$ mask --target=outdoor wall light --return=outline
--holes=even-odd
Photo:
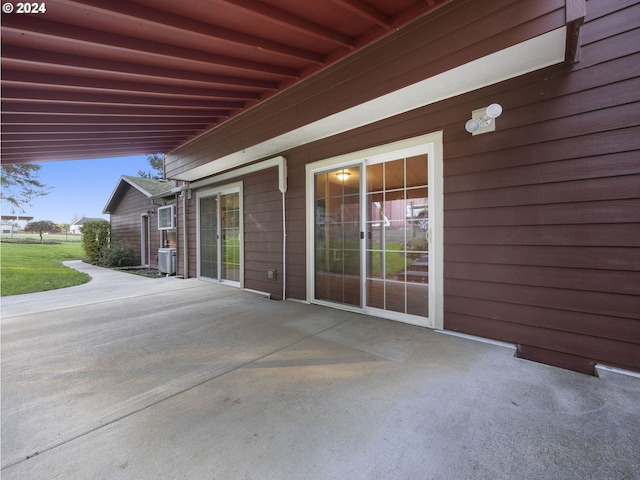
[[[342,171],[336,174],[339,180],[344,181],[345,181],[349,178],[350,174],[348,171]]]
[[[500,116],[503,110],[501,105],[494,103],[485,108],[472,111],[472,118],[467,121],[465,125],[465,130],[473,135],[475,135],[486,133],[495,130],[495,119]]]
[[[149,209],[151,210],[147,210],[147,215],[152,216],[156,215],[155,214],[155,209]]]

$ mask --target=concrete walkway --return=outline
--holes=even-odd
[[[393,322],[302,303],[269,301],[253,293],[191,279],[150,279],[76,263],[71,265],[92,275],[93,281],[75,288],[2,298],[2,479],[169,479],[302,479],[492,479],[640,479],[640,380],[615,374],[597,378],[513,358],[513,350]]]

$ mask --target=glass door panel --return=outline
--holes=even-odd
[[[218,195],[206,197],[200,199],[199,221],[200,229],[199,235],[200,247],[200,276],[214,279],[218,279]]]
[[[374,308],[424,317],[428,317],[428,252],[427,231],[429,227],[428,208],[428,159],[426,154],[414,157],[394,160],[381,164],[367,165],[366,226],[366,274],[367,306]]]
[[[215,193],[199,199],[199,276],[222,281],[241,282],[241,234],[240,195],[238,191],[229,193]]]
[[[228,280],[236,282],[240,282],[240,238],[239,193],[220,195],[220,211],[221,263],[221,279]]]
[[[315,222],[314,228],[315,276],[315,299],[358,306],[362,305],[360,265],[361,257],[360,242],[361,223],[360,214],[360,166],[349,167],[315,174],[314,185]]]

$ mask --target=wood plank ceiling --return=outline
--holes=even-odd
[[[9,13],[2,14],[2,163],[16,163],[112,157],[166,152],[298,82],[442,4],[448,0],[122,0],[49,0],[41,3],[47,11],[29,14]]]

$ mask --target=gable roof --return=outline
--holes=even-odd
[[[79,219],[73,222],[71,225],[72,226],[82,225],[87,222],[92,221],[100,221],[104,220],[103,218],[91,217],[84,217],[84,216]]]
[[[108,201],[102,213],[108,214],[112,213],[124,194],[128,188],[134,188],[148,198],[154,197],[159,198],[171,195],[171,190],[175,187],[175,183],[167,180],[161,180],[138,177],[124,175],[121,176]]]

